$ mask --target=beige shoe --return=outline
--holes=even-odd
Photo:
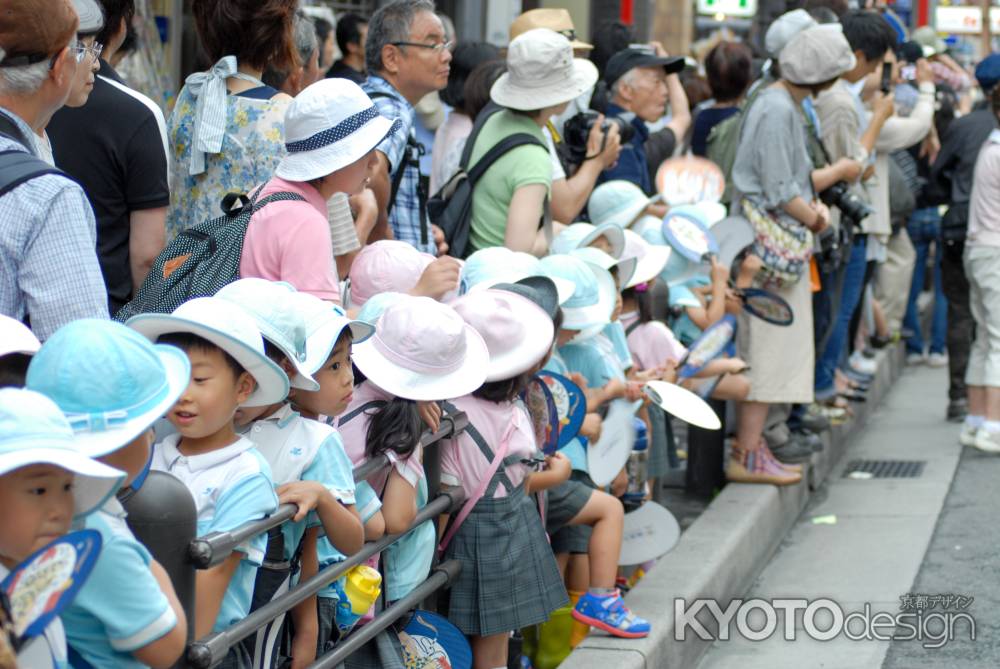
[[[751,452],[746,454],[734,454],[727,463],[726,474],[727,480],[731,482],[772,484],[781,486],[794,484],[801,481],[801,474],[787,471],[774,464],[760,452]]]

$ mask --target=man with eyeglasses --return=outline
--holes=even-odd
[[[372,188],[379,206],[379,220],[368,241],[392,236],[432,255],[447,249],[440,229],[430,224],[426,214],[427,176],[420,173],[419,160],[423,148],[416,141],[414,133],[414,105],[427,94],[445,88],[450,70],[451,45],[446,39],[444,28],[430,0],[395,0],[376,11],[369,24],[366,45],[366,63],[369,76],[363,87],[384,117],[401,119],[401,127],[378,146],[376,152],[378,164],[372,177]]]
[[[165,245],[165,222],[169,198],[165,124],[159,107],[145,96],[127,87],[108,62],[124,41],[135,10],[134,0],[99,0],[106,18],[104,26],[96,35],[84,38],[104,45],[103,58],[93,60],[98,72],[87,104],[77,108],[65,107],[54,115],[48,129],[52,142],[57,165],[65,170],[83,186],[93,206],[97,221],[97,252],[107,289],[107,309],[113,314],[130,299],[142,283],[156,257]]]
[[[0,213],[0,313],[19,319],[29,319],[34,332],[42,341],[66,322],[87,317],[107,318],[105,289],[95,251],[96,232],[93,212],[80,185],[40,161],[36,133],[68,99],[80,64],[71,46],[77,31],[78,16],[69,0],[5,0],[0,15],[0,141],[0,153],[8,152],[25,163],[27,180],[0,182]]]

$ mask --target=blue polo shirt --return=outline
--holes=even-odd
[[[61,615],[71,653],[71,664],[77,669],[88,667],[115,667],[121,669],[141,669],[147,666],[133,657],[132,652],[161,638],[176,627],[177,617],[148,567],[153,559],[147,549],[136,540],[125,521],[125,511],[116,498],[111,498],[100,510],[86,517],[85,527],[99,531],[102,539],[101,552],[90,576],[71,604]]]
[[[624,180],[635,184],[641,188],[646,194],[650,195],[654,193],[648,166],[644,144],[649,136],[649,131],[644,121],[637,116],[633,116],[630,122],[634,130],[633,138],[627,143],[623,143],[621,151],[616,165],[601,172],[596,183],[614,180]],[[625,110],[612,102],[607,104],[605,116],[616,116],[629,113]]]

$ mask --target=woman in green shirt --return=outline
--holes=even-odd
[[[514,148],[493,163],[476,184],[473,197],[470,242],[473,251],[487,247],[502,246],[540,256],[546,252],[547,242],[539,225],[552,182],[552,166],[542,129],[550,117],[564,111],[568,103],[593,87],[597,80],[597,70],[590,61],[574,58],[571,43],[566,37],[548,29],[536,29],[525,32],[510,42],[507,54],[507,72],[500,77],[491,89],[491,100],[504,109],[492,114],[476,138],[469,164],[473,165],[494,146],[506,137],[519,133],[526,133],[538,139],[539,145],[529,144]]]

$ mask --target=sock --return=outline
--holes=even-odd
[[[977,429],[983,426],[985,422],[985,417],[980,415],[976,415],[968,414],[965,419],[965,425],[971,429]]]
[[[989,433],[993,434],[1000,433],[1000,421],[990,421],[988,420],[983,423],[982,427]]]
[[[612,596],[617,594],[617,588],[596,588],[592,587],[588,589],[588,594],[598,597],[605,597]]]

